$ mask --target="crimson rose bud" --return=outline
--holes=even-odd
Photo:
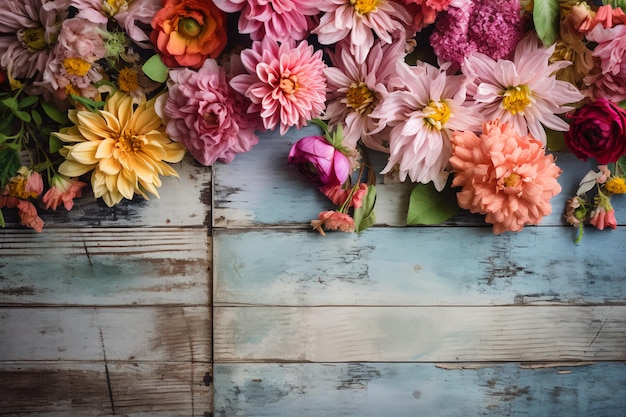
[[[340,185],[346,181],[350,173],[350,163],[347,157],[333,146],[322,136],[309,136],[301,139],[293,145],[288,156],[288,162],[296,165],[297,169],[310,181],[317,186]]]
[[[590,158],[595,158],[599,164],[606,164],[616,161],[626,153],[626,111],[606,99],[601,98],[587,104],[575,112],[571,117],[570,127],[569,131],[564,133],[565,144],[579,159],[586,160]]]

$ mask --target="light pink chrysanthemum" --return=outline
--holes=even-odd
[[[593,30],[587,34],[587,39],[593,42],[597,42],[597,46],[593,50],[592,54],[600,63],[597,73],[585,77],[584,81],[590,88],[592,98],[603,98],[615,102],[619,102],[626,99],[626,25],[618,25],[612,28],[605,28],[601,25],[597,25]]]
[[[42,0],[0,0],[0,66],[7,71],[13,78],[26,79],[40,75],[46,67],[51,55],[51,49],[56,41],[57,36],[60,29],[60,23],[67,17],[69,1],[65,0],[48,1]]]
[[[317,3],[305,0],[268,0],[264,1],[252,0],[214,0],[215,6],[228,13],[241,12],[238,22],[238,32],[248,34],[252,40],[260,40],[266,37],[281,42],[292,40],[301,40],[306,38],[314,24],[314,18],[319,12]]]
[[[267,38],[262,41],[255,41],[250,49],[244,50],[240,55],[247,74],[236,75],[230,82],[231,86],[250,100],[251,104],[248,108],[248,113],[260,113],[265,129],[271,130],[280,125],[280,133],[284,135],[291,126],[300,128],[306,125],[307,121],[319,117],[324,110],[326,95],[326,82],[323,71],[326,66],[322,59],[322,50],[315,51],[306,41],[302,41],[295,46],[293,42],[278,43]]]
[[[509,123],[519,135],[531,134],[545,145],[546,139],[545,127],[558,131],[566,131],[569,127],[568,123],[557,116],[573,109],[569,104],[579,101],[584,97],[577,88],[569,82],[557,80],[554,73],[558,70],[572,64],[568,61],[560,61],[550,64],[549,59],[556,47],[542,48],[536,36],[530,35],[521,40],[517,46],[513,60],[495,60],[481,53],[474,53],[465,59],[462,70],[470,82],[468,86],[468,95],[473,101],[474,108],[484,116],[485,120],[499,120],[503,123]]]
[[[219,66],[215,60],[207,59],[198,71],[185,68],[171,70],[169,74],[171,80],[168,94],[160,97],[156,108],[157,112],[166,122],[166,131],[172,140],[183,143],[197,161],[206,166],[212,165],[216,161],[231,162],[236,154],[248,151],[259,142],[254,130],[260,126],[260,120],[245,114],[246,100],[230,87],[223,67]]]
[[[385,86],[390,78],[396,74],[396,63],[404,59],[405,55],[404,43],[382,44],[378,40],[373,46],[368,55],[367,59],[361,64],[357,63],[346,42],[342,41],[336,47],[334,53],[329,53],[333,66],[324,69],[328,84],[328,98],[327,107],[323,118],[329,121],[330,125],[343,125],[344,142],[355,148],[360,138],[367,147],[384,152],[388,152],[387,140],[389,136],[380,132],[375,134],[371,133],[377,126],[376,121],[368,116],[379,103],[385,90]]]
[[[446,170],[451,151],[450,138],[453,130],[470,130],[479,129],[483,120],[472,108],[464,106],[466,95],[464,83],[466,79],[461,75],[447,75],[444,69],[440,69],[425,63],[419,66],[411,67],[401,62],[398,66],[397,80],[403,83],[403,88],[388,93],[370,116],[379,120],[379,129],[388,126],[394,127],[390,133],[389,160],[382,173],[393,171],[395,165],[399,165],[399,177],[402,182],[408,175],[413,182],[427,183],[432,181],[438,190],[442,190],[445,186],[448,174]]]
[[[485,221],[493,225],[493,232],[497,234],[507,231],[521,231],[525,225],[538,225],[543,217],[551,213],[552,209],[550,199],[562,190],[557,180],[562,170],[555,164],[552,154],[546,155],[543,145],[531,136],[517,134],[512,126],[494,121],[485,124],[483,132],[480,137],[470,131],[454,133],[452,138],[453,150],[450,162],[455,174],[451,187],[463,187],[456,195],[460,207],[475,213],[486,214]]]
[[[140,28],[140,24],[150,26],[151,21],[155,14],[161,7],[161,2],[152,0],[136,0],[114,1],[92,0],[70,0],[72,6],[76,7],[79,12],[77,16],[99,24],[106,24],[110,18],[117,21],[131,39],[140,45],[144,46],[148,46],[149,36]]]
[[[316,34],[320,43],[327,45],[332,45],[349,36],[351,51],[355,56],[357,62],[361,63],[365,61],[367,54],[374,42],[375,34],[384,44],[406,39],[406,26],[408,22],[408,14],[404,6],[393,0],[348,1],[344,0],[323,0],[319,7],[323,13],[318,27],[311,32]]]

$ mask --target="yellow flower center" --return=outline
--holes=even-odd
[[[365,83],[361,82],[358,84],[352,83],[346,95],[347,103],[348,106],[355,109],[358,112],[362,114],[367,112],[368,114],[372,109],[372,104],[374,103],[375,99],[374,93],[368,87]]]
[[[46,49],[48,45],[45,38],[45,30],[42,28],[26,28],[19,31],[19,35],[22,42],[26,45],[30,52],[40,51]]]
[[[511,174],[504,178],[504,186],[507,187],[515,187],[520,185],[521,180],[521,176],[515,173],[511,173]]]
[[[138,136],[132,133],[123,133],[117,140],[116,147],[128,153],[136,153],[140,151],[144,142],[143,136]]]
[[[138,76],[136,72],[130,68],[123,68],[118,75],[118,84],[121,91],[129,93],[138,89]]]
[[[287,75],[289,76],[284,76],[281,79],[279,86],[282,91],[287,94],[294,94],[298,90],[299,86],[296,75]]]
[[[522,113],[527,106],[531,104],[532,100],[532,94],[528,86],[524,85],[509,87],[504,93],[502,103],[505,109],[514,115],[517,113]]]
[[[91,68],[91,64],[81,58],[67,58],[63,60],[63,65],[68,75],[72,75],[76,76],[81,77],[85,76]]]
[[[191,18],[181,18],[178,23],[178,32],[183,36],[187,38],[196,38],[201,33],[202,27],[195,19]]]
[[[449,119],[451,115],[451,112],[448,106],[445,102],[437,102],[431,101],[423,110],[426,115],[425,121],[438,130],[442,129]]]
[[[27,192],[26,189],[27,177],[20,175],[16,175],[15,177],[11,178],[9,183],[7,186],[9,195],[17,198],[22,199],[34,198],[38,196],[38,194],[34,192]]]
[[[116,15],[120,12],[126,11],[128,8],[128,1],[124,0],[104,0],[102,4],[102,8],[105,14],[112,17]]]
[[[65,91],[68,97],[69,96],[75,95],[76,96],[80,96],[80,92],[71,84],[69,84],[65,87]]]
[[[365,15],[371,12],[376,10],[377,6],[379,0],[350,0],[350,2],[354,7],[357,13],[361,15]]]
[[[613,194],[626,194],[626,183],[624,178],[618,177],[612,177],[606,182],[605,187],[607,191]]]

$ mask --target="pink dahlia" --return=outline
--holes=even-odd
[[[258,141],[255,131],[259,124],[257,119],[245,114],[246,100],[230,87],[223,67],[219,66],[215,60],[207,59],[198,71],[185,68],[171,70],[169,74],[171,81],[169,85],[168,94],[159,98],[159,103],[155,108],[160,116],[166,121],[166,131],[172,140],[183,143],[197,161],[206,166],[211,165],[216,161],[231,162],[236,154],[249,151]]]
[[[160,1],[148,0],[102,1],[104,0],[70,0],[72,6],[76,7],[79,12],[77,16],[99,24],[106,24],[110,19],[116,21],[124,30],[131,39],[142,46],[149,46],[149,38],[145,31],[141,28],[142,25],[149,28],[152,19],[158,10],[162,7]]]
[[[319,42],[326,45],[332,45],[349,36],[350,49],[358,63],[364,62],[370,49],[374,43],[375,36],[385,43],[392,43],[399,40],[405,41],[406,36],[405,29],[408,22],[408,15],[404,6],[393,0],[348,1],[344,0],[325,0],[320,3],[319,7],[323,14],[317,27],[311,32],[317,35]]]
[[[555,48],[554,44],[548,48],[542,48],[536,36],[530,35],[521,40],[516,48],[513,60],[496,60],[484,54],[476,52],[465,59],[462,70],[469,80],[468,93],[473,102],[473,107],[484,116],[485,120],[499,120],[510,125],[519,135],[524,136],[529,133],[544,144],[546,143],[545,127],[558,131],[568,131],[569,124],[558,116],[575,108],[567,104],[577,103],[583,96],[577,88],[569,82],[557,80],[554,73],[558,70],[572,64],[568,61],[560,61],[550,64],[549,60]]]
[[[67,17],[69,1],[63,0],[52,1],[40,0],[0,0],[0,67],[7,70],[9,75],[17,79],[28,79],[40,75],[46,68],[60,28],[60,23]]]
[[[590,87],[593,97],[598,98],[604,98],[611,101],[618,102],[626,99],[626,25],[618,25],[612,28],[605,28],[601,25],[598,25],[586,35],[589,41],[596,42],[597,46],[593,50],[592,54],[600,63],[599,72],[584,78],[584,82]]]
[[[304,0],[267,0],[263,1],[253,0],[214,0],[214,4],[219,8],[228,13],[241,12],[238,22],[238,32],[249,34],[252,40],[260,40],[266,37],[276,41],[283,42],[291,40],[301,40],[307,37],[310,29],[314,26],[314,18],[319,12],[317,3]]]
[[[331,125],[343,125],[344,142],[354,148],[360,138],[367,147],[380,151],[388,152],[387,134],[381,132],[373,133],[377,126],[376,121],[368,116],[380,102],[385,90],[385,85],[396,73],[396,63],[404,59],[405,55],[404,43],[384,44],[376,40],[363,63],[359,64],[350,52],[347,42],[342,40],[329,55],[333,65],[324,70],[328,84],[327,92],[328,96],[327,107],[323,117]]]
[[[280,134],[285,134],[290,127],[295,126],[299,128],[305,126],[308,120],[319,117],[324,110],[326,95],[326,81],[324,75],[325,64],[322,59],[322,50],[316,50],[304,40],[294,46],[294,42],[278,43],[266,37],[263,41],[255,41],[250,48],[241,52],[241,58],[247,73],[236,76],[229,82],[234,89],[247,97],[251,102],[247,113],[260,113],[265,129],[271,130],[280,125]]]
[[[393,83],[400,83],[401,88],[390,92],[383,98],[381,104],[371,113],[371,117],[377,119],[380,129],[390,126],[392,130],[389,136],[389,157],[387,165],[382,172],[386,173],[392,171],[398,164],[400,180],[404,181],[408,175],[413,182],[427,183],[432,181],[438,190],[442,190],[446,183],[448,174],[446,170],[451,151],[450,140],[453,130],[472,130],[479,129],[483,120],[473,108],[465,106],[466,97],[465,90],[465,78],[461,75],[448,75],[444,70],[425,63],[419,66],[411,67],[402,62],[398,67],[398,75]]]
[[[524,30],[524,23],[520,9],[520,0],[505,0],[501,1],[485,0],[468,0],[466,5],[460,8],[452,7],[439,15],[435,24],[435,29],[429,39],[436,55],[443,60],[452,62],[455,68],[459,68],[463,62],[465,57],[476,51],[480,52],[494,59],[509,58],[513,53],[517,44],[523,36]]]
[[[450,163],[455,174],[451,187],[463,187],[457,194],[459,206],[472,212],[486,215],[486,222],[493,224],[493,232],[497,234],[507,231],[521,231],[525,225],[535,225],[540,223],[543,216],[550,214],[552,210],[550,199],[562,190],[557,180],[562,170],[554,163],[553,155],[546,155],[542,143],[530,136],[519,135],[509,124],[494,121],[485,124],[481,136],[469,131],[454,133],[452,139],[453,148]]]

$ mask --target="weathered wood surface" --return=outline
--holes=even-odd
[[[574,245],[575,230],[563,222],[564,202],[574,193],[587,170],[597,168],[593,160],[583,163],[567,153],[557,154],[557,163],[565,170],[559,180],[564,191],[552,201],[553,211],[538,227],[528,227],[521,233],[495,236],[479,216],[459,214],[442,226],[404,227],[410,184],[385,184],[378,175],[377,225],[359,235],[335,232],[323,237],[310,230],[308,223],[321,211],[333,208],[330,202],[298,175],[285,159],[290,147],[299,137],[318,133],[313,127],[281,137],[265,137],[254,151],[236,158],[232,164],[215,166],[213,203],[215,416],[235,416],[459,416],[561,415],[587,417],[621,415],[626,406],[626,263],[622,254],[625,238],[623,225],[615,231],[598,231],[586,228],[582,245]],[[625,201],[617,196],[613,202],[622,225],[626,220]]]
[[[236,417],[245,416],[266,417],[289,416],[312,417],[324,416],[395,417],[434,416],[440,417],[519,416],[591,416],[614,417],[623,416],[626,399],[626,367],[625,363],[606,362],[591,364],[508,364],[488,363],[456,365],[452,364],[343,363],[297,364],[215,364],[215,417]]]
[[[197,165],[189,158],[176,166],[181,178],[164,178],[160,199],[145,201],[141,198],[110,208],[90,197],[77,201],[73,211],[43,212],[44,232],[39,234],[16,225],[14,215],[7,211],[8,228],[0,231],[0,391],[0,415],[73,416],[204,416],[212,412],[212,388],[209,384],[212,371],[211,290],[212,251],[210,229],[211,169]]]

